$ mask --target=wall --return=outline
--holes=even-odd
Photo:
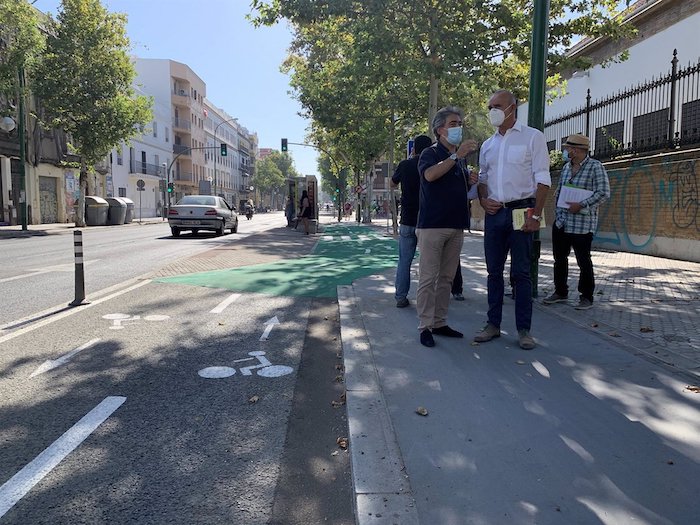
[[[678,153],[658,155],[605,163],[611,187],[611,198],[601,205],[599,212],[599,226],[594,239],[594,246],[618,251],[639,253],[689,261],[700,262],[700,149]],[[543,239],[551,239],[551,222],[554,216],[554,195],[559,179],[559,172],[552,172],[552,189],[549,193],[545,209],[547,227],[540,232]],[[473,229],[483,229],[484,212],[476,201],[472,205]]]

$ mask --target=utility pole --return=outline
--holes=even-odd
[[[533,29],[531,51],[531,66],[530,85],[528,105],[528,126],[544,131],[544,112],[547,54],[548,22],[550,7],[550,0],[534,0]],[[541,248],[539,229],[534,234],[530,271],[532,284],[532,297],[538,297],[538,266]]]
[[[23,68],[19,68],[19,122],[18,128],[20,155],[20,214],[22,230],[26,231],[28,228],[28,212],[27,203],[26,180],[26,169],[25,165],[26,161],[25,148],[25,96],[24,89],[25,85],[24,72]]]

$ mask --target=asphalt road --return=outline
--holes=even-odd
[[[200,523],[283,524],[333,523],[339,525],[353,524],[348,453],[338,446],[337,439],[348,435],[341,399],[343,391],[337,303],[329,299],[275,296],[138,280],[129,287],[81,306],[0,333],[0,503],[0,524]],[[185,253],[200,253],[220,242],[235,243],[245,233],[218,238],[176,239]],[[279,227],[279,217],[262,215],[241,223],[241,229]],[[123,243],[132,247],[149,243],[138,234]],[[25,277],[23,282],[42,287],[36,277]],[[159,226],[145,226],[136,231],[159,232]],[[247,238],[246,250],[254,250],[254,236]],[[128,266],[127,258],[113,266]],[[169,241],[152,235],[152,242]]]

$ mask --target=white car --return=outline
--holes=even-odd
[[[191,230],[194,235],[200,230],[215,231],[217,235],[223,235],[226,229],[230,229],[232,233],[236,233],[238,229],[238,218],[235,206],[230,206],[222,197],[206,195],[191,195],[183,197],[176,205],[171,207],[168,213],[168,222],[173,236],[177,238],[183,230]]]

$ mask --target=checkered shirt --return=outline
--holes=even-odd
[[[576,175],[572,175],[571,162],[567,163],[562,169],[558,186],[555,195],[555,204],[558,200],[563,184],[571,184],[575,186],[593,191],[593,195],[580,202],[584,207],[578,214],[570,213],[568,209],[557,207],[555,211],[556,217],[555,222],[558,228],[563,228],[567,233],[578,234],[585,234],[597,231],[599,205],[610,197],[610,186],[607,173],[601,162],[587,156],[582,163]]]

